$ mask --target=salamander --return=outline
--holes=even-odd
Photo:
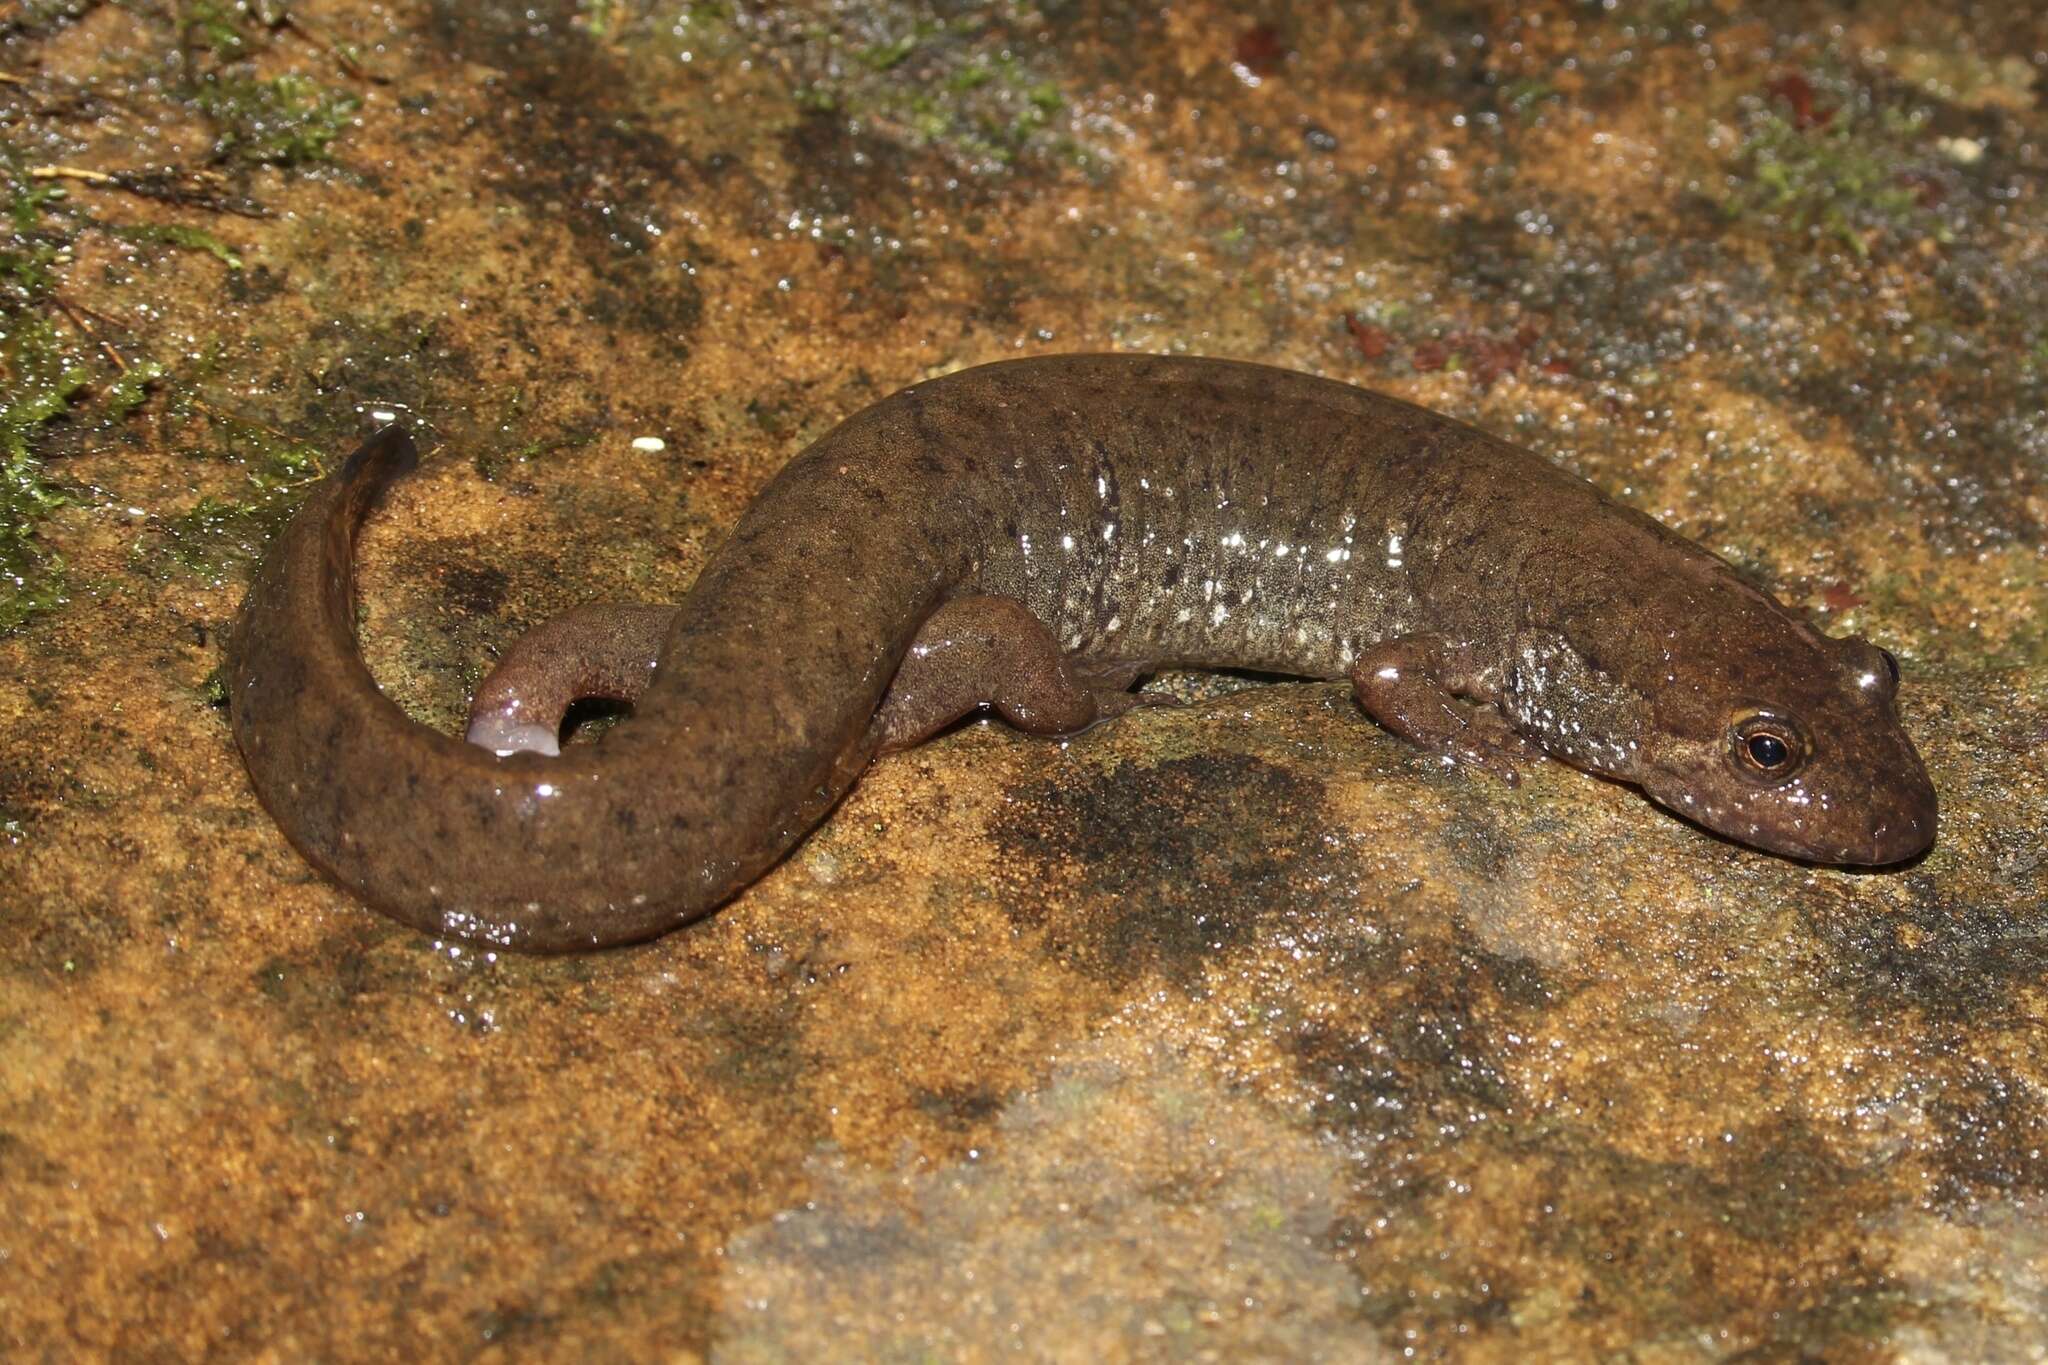
[[[476,694],[468,742],[412,721],[374,685],[354,638],[354,543],[383,488],[416,464],[414,442],[396,426],[380,430],[316,487],[260,564],[233,632],[228,678],[233,727],[256,793],[290,841],[329,878],[378,909],[426,932],[539,952],[641,941],[707,914],[762,874],[827,814],[872,760],[990,707],[1024,731],[1065,736],[1153,699],[1130,688],[1159,666],[1226,667],[1349,681],[1362,710],[1400,738],[1502,775],[1542,755],[1629,784],[1702,829],[1771,853],[1828,864],[1889,865],[1919,856],[1936,836],[1937,795],[1896,711],[1897,659],[1862,639],[1828,637],[1707,551],[1553,464],[1447,416],[1340,382],[1240,361],[1108,354],[1007,360],[914,384],[854,414],[791,460],[746,509],[678,605],[581,607],[517,642]],[[631,714],[596,743],[557,746],[564,710],[582,695],[630,700]]]

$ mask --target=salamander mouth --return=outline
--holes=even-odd
[[[1901,784],[1897,795],[1853,825],[1837,820],[1824,829],[1786,828],[1768,809],[1721,809],[1699,799],[1681,783],[1666,784],[1653,779],[1642,784],[1645,795],[1692,826],[1712,836],[1743,846],[1806,862],[1851,867],[1883,867],[1908,862],[1922,855],[1933,845],[1938,825],[1936,797],[1923,772]]]

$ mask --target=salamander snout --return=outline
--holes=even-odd
[[[1643,790],[1660,804],[1725,837],[1781,855],[1829,864],[1879,866],[1906,861],[1925,851],[1933,843],[1938,823],[1936,794],[1916,753],[1900,734],[1900,745],[1883,764],[1867,764],[1862,753],[1845,761],[1829,762],[1825,750],[1811,758],[1803,770],[1774,785],[1721,771],[1704,762],[1676,771],[1666,770],[1645,776]],[[1779,751],[1773,742],[1731,738],[1731,742],[1774,759]]]
[[[1891,799],[1880,803],[1873,813],[1868,845],[1859,856],[1844,856],[1835,860],[1843,863],[1879,866],[1906,861],[1919,855],[1933,844],[1938,824],[1938,804],[1932,782],[1916,761],[1913,779],[1896,784]]]
[[[1647,745],[1640,782],[1652,799],[1718,834],[1774,853],[1823,863],[1874,866],[1904,862],[1924,852],[1935,840],[1938,801],[1924,764],[1894,711],[1895,667],[1890,657],[1857,641],[1829,642],[1836,657],[1848,656],[1848,668],[1810,670],[1803,687],[1792,670],[1743,679],[1719,704],[1709,701],[1663,717]],[[1759,680],[1778,695],[1759,701]]]

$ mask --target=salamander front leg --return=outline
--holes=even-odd
[[[891,685],[875,722],[881,752],[913,746],[983,706],[990,706],[1015,727],[1039,735],[1070,735],[1140,705],[1172,704],[1173,698],[1127,690],[1152,666],[1143,660],[1077,660],[1065,654],[1051,630],[1017,599],[999,596],[966,596],[945,603],[926,621]]]
[[[1417,636],[1382,642],[1363,651],[1352,666],[1351,677],[1357,701],[1366,713],[1396,735],[1502,778],[1511,786],[1519,783],[1519,767],[1543,754],[1541,748],[1512,728],[1494,705],[1495,695],[1459,656],[1461,652],[1439,637]]]
[[[647,685],[677,609],[672,606],[594,603],[573,608],[528,631],[513,643],[473,696],[467,729],[469,742],[501,753],[526,752],[558,755],[560,726],[574,701],[594,698],[633,704]]]

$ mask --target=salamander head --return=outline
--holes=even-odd
[[[1777,853],[1826,863],[1880,865],[1912,859],[1930,846],[1936,832],[1937,798],[1920,757],[1898,721],[1894,701],[1900,673],[1894,656],[1860,639],[1831,639],[1790,618],[1743,619],[1743,638],[1705,669],[1675,672],[1651,696],[1652,719],[1636,779],[1652,799],[1718,834]]]

